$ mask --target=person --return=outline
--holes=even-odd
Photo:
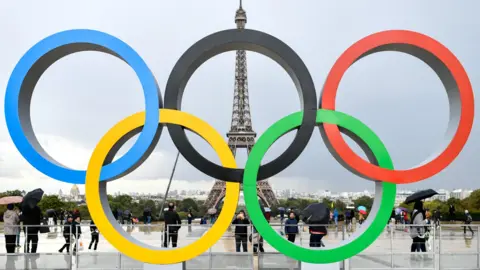
[[[426,247],[429,251],[432,248],[430,236],[430,228],[432,225],[432,215],[430,211],[426,211],[425,213],[425,217],[426,217],[424,221],[427,226],[425,226],[425,239]]]
[[[338,225],[338,218],[339,214],[337,209],[335,207],[333,215],[334,221],[336,228]]]
[[[318,248],[319,247],[324,247],[324,245],[322,241],[322,239],[326,234],[327,236],[327,228],[324,226],[311,226],[309,227],[310,239],[309,246]]]
[[[467,225],[471,224],[472,220],[473,220],[471,215],[470,214],[468,210],[465,210],[465,217],[464,224]],[[471,226],[468,226],[468,228],[472,234],[472,236],[474,235],[474,231],[472,230]],[[467,226],[464,226],[464,234],[466,234]]]
[[[296,221],[295,217],[295,213],[294,212],[290,212],[289,217],[285,223],[285,233],[287,236],[288,241],[292,242],[293,243],[295,242],[296,234],[300,233],[299,232],[297,219]]]
[[[3,215],[4,227],[5,242],[5,246],[7,253],[15,253],[17,233],[19,232],[19,224],[20,220],[18,214],[14,210],[14,205],[12,204],[8,204],[7,209]]]
[[[178,236],[178,232],[180,228],[181,222],[179,215],[175,210],[175,206],[171,201],[168,205],[168,210],[164,214],[165,227],[164,240],[164,246],[166,249],[169,245],[170,241],[172,242],[172,246],[173,248],[177,247]]]
[[[20,219],[21,213],[19,208],[17,207],[15,207],[14,210],[17,214],[17,215],[19,218],[19,226],[17,231],[16,242],[16,247],[19,248],[21,247],[20,243],[21,231],[20,224],[21,220]]]
[[[80,215],[77,215],[73,216],[72,228],[72,232],[71,234],[74,239],[73,243],[74,245],[73,253],[75,254],[77,250],[77,246],[79,245],[79,240],[81,236],[82,233],[80,223]]]
[[[236,219],[233,220],[232,225],[235,225],[235,232],[234,230],[236,248],[236,252],[241,252],[240,250],[241,246],[243,248],[243,252],[248,252],[247,246],[248,226],[250,223],[243,210],[240,210],[238,215],[237,215]]]
[[[188,231],[191,232],[192,230],[191,225],[194,217],[193,216],[192,210],[190,209],[187,215]]]
[[[61,209],[60,212],[59,217],[60,221],[60,225],[63,226],[65,219],[65,213],[63,209]]]
[[[280,216],[280,221],[282,227],[284,222],[285,216],[285,211],[282,207],[279,212]]]
[[[440,209],[438,209],[434,211],[434,222],[436,227],[439,228],[440,225],[441,215]]]
[[[117,210],[117,215],[119,224],[124,224],[123,216],[123,212],[119,207]]]
[[[363,214],[361,213],[359,213],[359,221],[358,219],[359,225],[363,225],[361,224],[363,223],[365,219]]]
[[[23,226],[24,232],[26,236],[26,243],[24,249],[24,253],[36,253],[38,245],[38,235],[42,218],[42,213],[39,207],[35,206],[34,208],[24,207],[22,210],[22,215],[20,219],[23,221]]]
[[[420,251],[422,252],[426,252],[425,237],[426,230],[425,229],[425,217],[424,213],[423,204],[421,201],[416,201],[414,204],[414,208],[411,219],[413,225],[410,230],[410,236],[412,239],[411,252],[416,252]]]
[[[94,243],[94,249],[96,252],[98,244],[99,240],[99,233],[98,229],[95,224],[93,220],[92,220],[90,224],[91,237],[91,241],[88,249],[89,249],[89,251]]]
[[[253,227],[252,236],[250,240],[253,242],[253,253],[257,255],[257,251],[262,252],[263,254],[264,250],[263,243],[263,239],[258,232],[255,227]]]
[[[347,230],[351,230],[351,212],[350,210],[346,210],[345,215],[345,222],[347,226]]]
[[[449,208],[449,212],[450,222],[454,223],[456,218],[455,215],[456,212],[455,207],[453,204],[450,204]]]
[[[72,216],[67,216],[64,224],[63,231],[63,235],[65,240],[65,244],[59,250],[60,253],[62,253],[65,248],[68,254],[70,251],[71,240],[72,224],[73,220]]]
[[[145,209],[143,213],[144,224],[151,224],[151,210],[149,209]]]
[[[211,225],[215,224],[216,220],[216,214],[211,214],[210,217],[210,223]]]

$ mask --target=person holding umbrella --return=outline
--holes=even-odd
[[[19,224],[20,220],[18,214],[14,210],[14,205],[12,204],[8,204],[7,207],[7,211],[3,214],[4,228],[5,242],[5,246],[7,253],[15,253],[16,241],[17,235],[19,231]]]
[[[26,238],[26,243],[24,249],[24,253],[36,253],[38,244],[38,234],[40,230],[40,226],[42,218],[42,213],[38,205],[38,204],[42,198],[44,193],[42,189],[36,189],[29,192],[24,196],[21,207],[22,209],[22,214],[19,220],[22,220],[24,227],[23,227]]]
[[[426,241],[425,236],[426,232],[425,225],[426,224],[425,219],[425,214],[422,201],[415,201],[411,219],[413,225],[410,231],[410,235],[412,239],[411,252],[426,252]]]
[[[310,238],[310,244],[309,242],[310,247],[324,247],[322,239],[327,233],[327,229],[325,225],[328,224],[328,220],[330,215],[330,210],[322,203],[314,203],[306,207],[303,211],[303,220],[306,224],[310,224],[309,228]]]

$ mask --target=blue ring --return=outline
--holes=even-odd
[[[74,170],[63,166],[51,159],[40,154],[26,135],[34,136],[33,130],[29,134],[23,129],[22,124],[20,106],[22,87],[27,78],[38,76],[35,80],[39,79],[43,71],[36,74],[29,74],[34,65],[42,58],[62,50],[62,46],[73,46],[82,47],[79,51],[91,50],[88,46],[103,48],[99,51],[110,53],[123,60],[132,67],[139,79],[144,91],[146,118],[142,131],[135,143],[127,153],[114,162],[103,167],[101,174],[101,181],[113,179],[124,173],[141,160],[154,141],[158,127],[159,119],[158,109],[162,106],[161,95],[154,76],[144,61],[130,46],[119,39],[108,34],[99,31],[79,29],[60,32],[52,35],[35,44],[18,62],[9,79],[5,97],[5,115],[8,131],[17,149],[28,162],[39,171],[48,176],[66,183],[79,184],[85,184],[86,170]],[[63,55],[51,63],[53,63],[69,53]],[[30,118],[28,109],[28,120]]]

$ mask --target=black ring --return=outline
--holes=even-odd
[[[295,161],[303,151],[308,143],[314,131],[317,110],[316,99],[316,93],[313,81],[309,72],[304,63],[294,50],[277,38],[259,31],[246,29],[233,29],[217,32],[202,39],[189,48],[181,57],[175,65],[167,82],[164,99],[166,109],[181,109],[182,99],[186,84],[196,69],[213,56],[229,51],[238,50],[247,50],[256,52],[269,57],[285,69],[292,79],[298,91],[304,113],[302,122],[292,143],[283,154],[274,160],[260,167],[257,181],[266,179],[275,175],[283,170]],[[198,153],[189,141],[183,127],[167,124],[168,130],[175,145],[184,158],[195,167],[204,173],[216,179],[231,182],[242,182],[244,169],[233,169],[220,166],[208,160]]]

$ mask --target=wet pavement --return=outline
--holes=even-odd
[[[478,251],[480,247],[477,236],[471,237],[470,233],[464,235],[463,230],[456,228],[450,228],[436,233],[435,240],[431,242],[431,249],[425,254],[410,254],[411,239],[408,232],[401,230],[393,230],[393,233],[387,232],[383,233],[373,244],[360,254],[348,261],[350,269],[412,268],[421,269],[448,269],[459,268],[480,269],[480,259]],[[53,232],[39,235],[39,243],[37,252],[41,254],[36,260],[31,259],[27,260],[21,256],[15,259],[14,265],[15,269],[24,269],[23,265],[35,263],[38,269],[67,269],[69,264],[78,265],[78,269],[117,269],[118,264],[124,269],[143,269],[143,263],[132,260],[125,256],[120,256],[114,247],[109,244],[101,235],[97,251],[87,250],[91,235],[87,226],[81,229],[84,233],[81,238],[84,248],[79,252],[80,256],[78,259],[58,253],[58,249],[65,243],[61,231],[61,227],[57,227],[57,232]],[[251,255],[252,247],[250,242],[248,248],[249,252],[236,257],[233,233],[229,230],[207,253],[213,253],[213,257],[201,256],[187,263],[187,269],[210,269],[202,268],[211,264],[237,267],[236,269],[251,269],[253,264],[258,265],[257,258],[253,259]],[[133,237],[147,244],[158,247],[162,245],[163,234],[160,226],[136,227],[124,226],[125,230]],[[204,234],[210,228],[206,226],[193,226],[189,228],[185,226],[179,230],[179,246],[184,246],[193,242]],[[292,261],[279,254],[275,255],[276,250],[265,242],[264,247],[266,252],[272,255],[262,257],[261,264],[277,270],[273,265],[285,265],[285,261]],[[325,248],[331,248],[339,245],[343,239],[348,239],[349,235],[331,228],[328,235],[324,239]],[[296,244],[308,248],[309,235],[306,230],[297,235]],[[0,254],[5,253],[4,237],[0,237]],[[24,237],[23,232],[20,243],[23,247],[16,249],[19,254],[23,253]],[[0,268],[7,264],[6,257],[0,257]],[[441,261],[438,254],[441,250]],[[255,262],[249,262],[251,258]]]

